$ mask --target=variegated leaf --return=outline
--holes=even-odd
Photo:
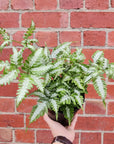
[[[44,80],[40,78],[42,77],[38,77],[35,75],[31,75],[32,80],[33,78],[34,83],[37,87],[38,88],[43,92],[44,90]]]
[[[19,70],[17,69],[11,71],[7,74],[1,76],[3,77],[0,77],[0,85],[4,85],[3,84],[5,85],[8,84],[17,78],[18,74],[19,74]]]
[[[22,101],[25,97],[28,92],[28,89],[29,91],[32,87],[32,81],[29,77],[25,77],[21,82],[20,80],[19,86],[19,90],[18,88],[17,94],[16,105],[18,106]]]
[[[51,56],[53,57],[51,58],[56,58],[58,54],[62,51],[67,47],[70,46],[71,42],[66,42],[60,45],[54,50],[53,51]]]
[[[41,116],[42,116],[46,113],[48,112],[48,103],[44,101],[45,102],[39,103],[35,106],[34,106],[30,116],[30,123],[31,123],[37,119]]]
[[[96,62],[104,55],[103,52],[104,51],[101,51],[97,50],[92,56],[94,63],[98,63]]]
[[[99,97],[100,95],[103,101],[104,101],[106,97],[106,92],[107,90],[105,82],[102,78],[103,77],[98,76],[93,80],[93,84],[95,89],[99,95]]]

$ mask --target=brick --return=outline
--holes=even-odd
[[[22,100],[24,101],[18,106],[17,111],[20,112],[30,113],[33,107],[33,106],[37,104],[37,100],[33,99],[24,99],[26,100]]]
[[[85,94],[86,99],[87,98],[94,99],[100,99],[100,98],[96,92],[92,84],[88,84],[88,89],[87,87],[88,94]]]
[[[107,99],[114,99],[114,85],[108,85],[107,88]]]
[[[30,143],[34,143],[34,139],[35,139],[34,135],[34,131],[33,130],[29,130],[25,131],[27,130],[17,129],[19,130],[15,130],[16,143],[17,142]]]
[[[110,115],[114,115],[114,102],[109,102],[108,105],[108,114]]]
[[[1,54],[0,52],[0,60],[9,60],[11,54],[13,54],[12,49],[10,48],[6,48],[8,49],[3,49]]]
[[[111,7],[113,7],[114,9],[114,0],[111,0]]]
[[[98,50],[100,50],[104,52],[104,57],[108,59],[109,59],[110,64],[112,62],[114,62],[114,58],[113,53],[114,53],[114,49],[85,49],[87,48],[83,49],[82,51],[86,57],[85,63],[87,64],[88,62],[88,60],[92,60],[91,56],[94,55],[92,54]]]
[[[42,0],[44,1],[40,0],[35,0],[35,8],[38,10],[55,10],[57,7],[57,0],[49,0],[51,1],[47,0]]]
[[[33,12],[29,13],[26,13],[22,14],[22,26],[25,27],[29,27],[31,23],[32,19],[35,23],[36,27],[42,28],[46,28],[50,27],[55,28],[64,28],[68,26],[68,14],[64,12]]]
[[[47,124],[44,120],[43,117],[41,117],[29,125],[29,115],[27,115],[26,120],[26,126],[29,128],[36,128],[49,129],[48,125]]]
[[[0,10],[7,10],[9,6],[9,0],[0,0]]]
[[[8,129],[0,129],[0,142],[11,142],[12,140],[12,130],[7,128]]]
[[[109,13],[105,12],[71,12],[71,27],[74,28],[82,28],[80,27],[87,28],[92,28],[90,27],[97,28],[114,28],[114,13],[112,12],[107,12]]]
[[[114,133],[104,133],[104,135],[103,144],[114,144]]]
[[[96,0],[90,1],[92,0],[86,0],[85,3],[85,7],[88,9],[95,9],[104,10],[109,8],[109,1],[107,0]]]
[[[13,46],[22,46],[21,43],[21,41],[25,40],[23,38],[23,37],[26,32],[27,31],[18,31],[13,34],[13,38],[14,42],[13,41]],[[33,37],[33,35],[28,38],[30,39],[34,38]]]
[[[101,133],[88,133],[82,132],[81,135],[81,144],[101,144]]]
[[[15,110],[15,104],[14,99],[10,98],[0,98],[0,112],[14,112]]]
[[[78,9],[83,8],[83,0],[60,0],[60,8],[63,9]]]
[[[44,47],[46,45],[49,47],[56,47],[57,45],[57,32],[40,32],[42,31],[36,33],[36,39],[38,39],[38,46]]]
[[[17,10],[26,10],[33,9],[33,0],[11,0],[11,5],[12,9]]]
[[[110,32],[108,34],[108,46],[114,46],[114,31]]]
[[[13,13],[0,13],[0,27],[7,28],[15,28],[19,27],[19,14],[17,13],[11,12]]]
[[[17,83],[10,83],[10,85],[2,86],[0,86],[0,96],[11,97],[16,97],[16,94],[18,87]]]
[[[61,32],[60,33],[60,41],[61,43],[65,42],[69,42],[67,41],[72,42],[73,42],[72,45],[73,46],[80,46],[81,44],[81,32],[65,31]]]
[[[14,42],[13,41],[13,46],[21,46],[21,44],[19,43],[18,42],[20,42],[24,39],[23,38],[25,32],[23,31],[18,31],[13,34],[13,38]],[[18,41],[16,42],[14,41]]]
[[[80,140],[79,135],[79,133],[77,132],[76,131],[75,136],[73,143],[75,144],[79,144],[79,138]]]
[[[105,46],[106,34],[106,32],[102,31],[85,31],[84,34],[84,46]]]
[[[88,114],[100,114],[101,115],[106,113],[106,109],[103,104],[102,102],[98,101],[88,101],[90,100],[86,101],[85,105],[86,103],[85,108],[85,113]]]
[[[53,137],[51,133],[51,131],[47,130],[38,130],[36,134],[37,142],[40,143],[51,143],[53,139]]]
[[[7,114],[5,115],[1,114],[0,117],[0,127],[23,127],[24,125],[24,119],[23,115],[18,115],[14,114],[16,115],[11,115]]]
[[[97,131],[101,131],[99,130],[106,131],[113,131],[114,123],[114,117],[94,117],[96,116],[92,117],[93,116],[89,117],[80,117],[82,116],[78,117],[78,120],[75,128],[77,129],[75,130],[86,130],[90,131],[88,130]]]

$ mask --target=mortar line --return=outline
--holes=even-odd
[[[84,44],[84,33],[85,32],[81,31],[81,45],[83,48]]]
[[[103,144],[104,132],[101,132],[101,144]]]
[[[85,4],[85,0],[83,0],[83,9],[86,9]]]
[[[9,0],[9,7],[8,9],[10,12],[11,8],[11,0]],[[6,11],[5,9],[4,11]]]
[[[106,35],[105,46],[108,46],[108,31],[106,31]]]
[[[35,11],[36,10],[35,7],[35,0],[33,0],[33,10]]]
[[[60,4],[59,0],[57,0],[57,10],[60,10]]]
[[[8,10],[0,10],[0,12],[7,13],[9,12],[12,13],[16,12],[14,13],[21,13],[19,12],[24,13],[29,12],[27,13],[34,12],[32,13],[37,12],[102,12],[100,13],[105,12],[114,12],[114,8],[111,7],[111,8],[103,10],[95,9],[85,9],[87,8],[83,9],[85,8],[75,9],[63,9],[49,10],[32,10],[34,9],[26,10],[15,10],[11,9],[11,10],[11,12],[9,8]]]
[[[111,0],[109,0],[109,8],[112,8],[111,4]]]
[[[15,142],[15,129],[13,129],[12,134],[12,138],[13,138],[12,142]]]

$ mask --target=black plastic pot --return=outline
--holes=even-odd
[[[58,120],[56,120],[56,116],[54,111],[50,110],[48,110],[48,115],[51,119],[60,123],[64,126],[68,126],[68,120],[66,119],[61,111],[58,112]],[[78,107],[74,108],[74,114],[78,112],[78,111],[81,107],[76,108]],[[83,94],[84,102],[85,100],[85,94]]]

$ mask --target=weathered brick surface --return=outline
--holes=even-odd
[[[22,25],[23,27],[27,27],[30,26],[31,20],[33,20],[35,22],[36,26],[36,27],[43,28],[49,28],[47,27],[56,28],[64,28],[68,26],[68,14],[64,12],[33,12],[29,13],[26,13],[22,14]]]
[[[57,45],[57,32],[40,32],[42,31],[36,33],[36,37],[38,40],[38,46],[43,46],[43,47],[47,45],[49,47],[56,47]]]
[[[79,9],[83,7],[83,0],[60,0],[60,8],[65,9]]]
[[[7,10],[9,6],[9,0],[0,0],[0,10]]]
[[[92,144],[90,143],[95,144],[101,144],[101,134],[99,133],[81,133],[81,144]]]
[[[65,42],[69,42],[67,41],[71,42],[72,40],[72,43],[73,41],[72,46],[80,46],[81,44],[81,32],[67,31],[62,31],[64,32],[60,32],[60,41],[61,43]]]
[[[93,1],[89,0],[86,0],[85,3],[85,7],[88,9],[97,9],[104,10],[109,8],[109,1],[107,0],[91,0]]]
[[[8,129],[0,129],[0,142],[11,142],[12,140],[12,130],[7,128]]]
[[[80,27],[87,28],[92,28],[90,27],[97,28],[114,28],[114,13],[112,12],[107,12],[109,13],[105,12],[72,12],[71,15],[71,27],[74,28],[82,28]]]
[[[57,7],[57,0],[35,0],[35,8],[38,10],[55,10]]]
[[[84,45],[87,46],[105,46],[106,37],[106,33],[102,31],[85,31],[84,34]]]
[[[0,27],[7,28],[15,28],[19,27],[19,14],[17,13],[12,12],[14,13],[0,13]]]
[[[12,9],[17,10],[24,10],[29,9],[27,10],[32,9],[33,9],[33,0],[11,0],[11,5]]]
[[[35,140],[34,135],[34,131],[32,130],[26,130],[28,131],[19,129],[15,131],[16,141],[16,142],[27,143],[34,143],[34,138]]]

